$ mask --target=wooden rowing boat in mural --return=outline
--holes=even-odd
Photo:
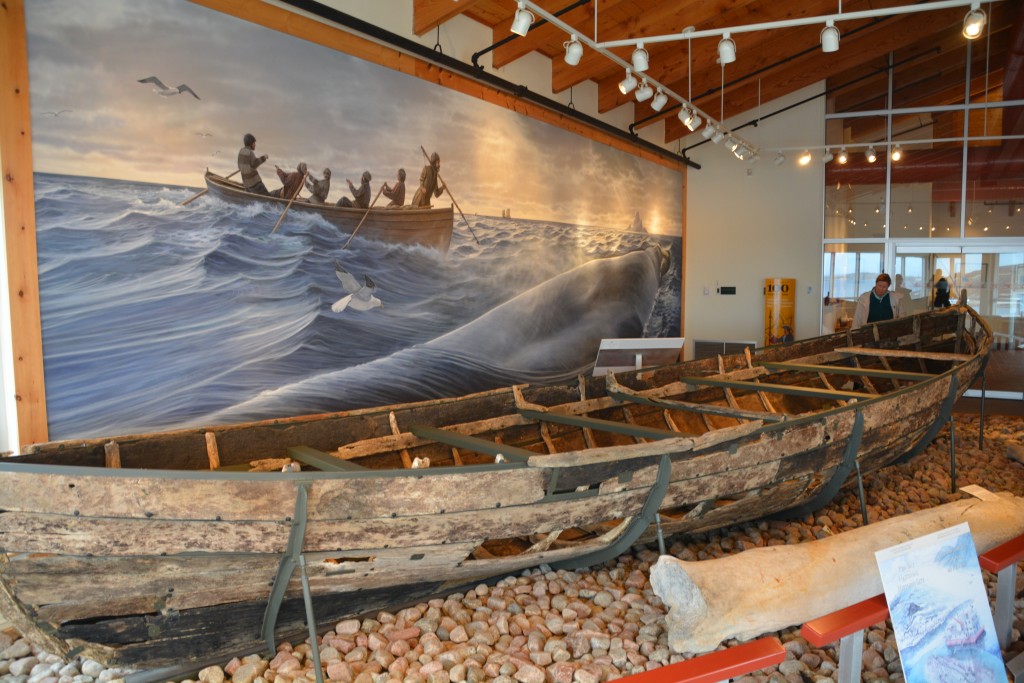
[[[344,233],[351,234],[358,226],[358,234],[364,238],[393,243],[418,244],[434,248],[446,253],[450,244],[453,228],[453,206],[429,208],[391,208],[377,207],[369,209],[340,207],[335,205],[311,203],[301,198],[291,203],[289,212],[312,213],[317,214]],[[287,199],[257,195],[247,192],[242,184],[208,171],[204,175],[209,194],[229,202],[247,204],[255,202],[270,204],[282,213],[289,203]]]
[[[246,652],[303,635],[305,620],[326,625],[373,610],[404,605],[481,580],[544,564],[557,569],[595,564],[663,534],[701,532],[778,513],[803,514],[827,503],[842,485],[867,472],[910,457],[924,448],[949,419],[954,402],[984,368],[992,337],[988,325],[969,307],[959,306],[800,342],[604,377],[581,377],[576,385],[508,387],[455,398],[251,423],[35,445],[0,465],[0,610],[14,625],[52,652],[80,651],[101,661],[138,666],[190,663]]]

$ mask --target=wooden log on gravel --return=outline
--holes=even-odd
[[[794,545],[756,548],[718,559],[690,562],[663,555],[651,570],[651,586],[667,608],[668,645],[678,653],[701,653],[715,649],[722,641],[731,638],[745,640],[802,623],[884,592],[874,552],[967,521],[979,554],[1024,533],[1024,498],[1006,494],[996,494],[980,489],[984,499],[970,498],[882,521],[820,540]]]

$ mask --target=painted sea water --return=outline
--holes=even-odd
[[[382,243],[358,236],[343,250],[347,237],[317,216],[294,212],[271,234],[280,210],[256,204],[236,206],[207,196],[181,207],[196,189],[65,175],[36,174],[35,182],[42,330],[50,439],[84,438],[329,411],[462,394],[518,382],[565,383],[592,366],[601,337],[678,336],[680,324],[681,238],[629,231],[634,212],[625,215],[621,226],[602,227],[519,219],[468,214],[464,223],[458,215],[448,255],[430,248]],[[335,273],[337,263],[360,279],[370,275],[383,306],[372,310],[332,312],[331,305],[347,293]]]

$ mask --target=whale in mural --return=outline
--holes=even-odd
[[[257,420],[272,417],[351,409],[459,395],[517,383],[549,384],[569,381],[592,368],[601,338],[641,337],[666,274],[671,270],[671,252],[659,246],[653,245],[621,255],[590,261],[531,288],[464,325],[433,340],[354,367],[323,373],[262,394],[206,417],[204,424]]]

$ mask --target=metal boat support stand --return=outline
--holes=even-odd
[[[305,558],[301,555],[306,527],[308,492],[309,483],[298,483],[295,510],[286,551],[279,566],[267,604],[261,633],[271,657],[275,654],[276,644],[274,636],[278,614],[289,582],[296,566],[300,566],[304,602],[317,683],[323,683],[323,673],[320,665],[319,646],[317,640],[317,623],[313,609],[312,600],[306,571]]]
[[[978,444],[979,450],[984,448],[984,435],[985,409],[987,366],[990,355],[985,355],[982,361],[982,365],[980,371],[982,382],[979,413],[979,439]]]
[[[851,472],[856,469],[861,507],[864,524],[868,525],[864,490],[859,463],[857,455],[860,447],[863,433],[864,421],[863,412],[859,409],[855,411],[854,423],[851,429],[844,452],[842,463],[838,466],[826,485],[810,500],[800,506],[783,511],[775,516],[782,517],[801,516],[816,511],[831,501],[839,491]]]
[[[948,422],[949,426],[949,447],[950,461],[951,493],[956,493],[957,490],[956,477],[955,444],[955,436],[954,421],[951,415]]]
[[[629,521],[625,530],[618,539],[607,547],[578,557],[550,564],[553,569],[574,569],[594,565],[619,556],[628,550],[650,525],[658,519],[658,512],[669,484],[671,469],[671,461],[669,453],[661,456],[656,480],[639,514]],[[659,549],[664,545],[659,526]]]
[[[950,384],[947,396],[943,401],[939,411],[939,415],[922,438],[906,453],[892,464],[902,464],[907,462],[923,451],[934,439],[945,424],[951,420],[953,407],[957,399],[958,381],[956,374],[951,374]]]

